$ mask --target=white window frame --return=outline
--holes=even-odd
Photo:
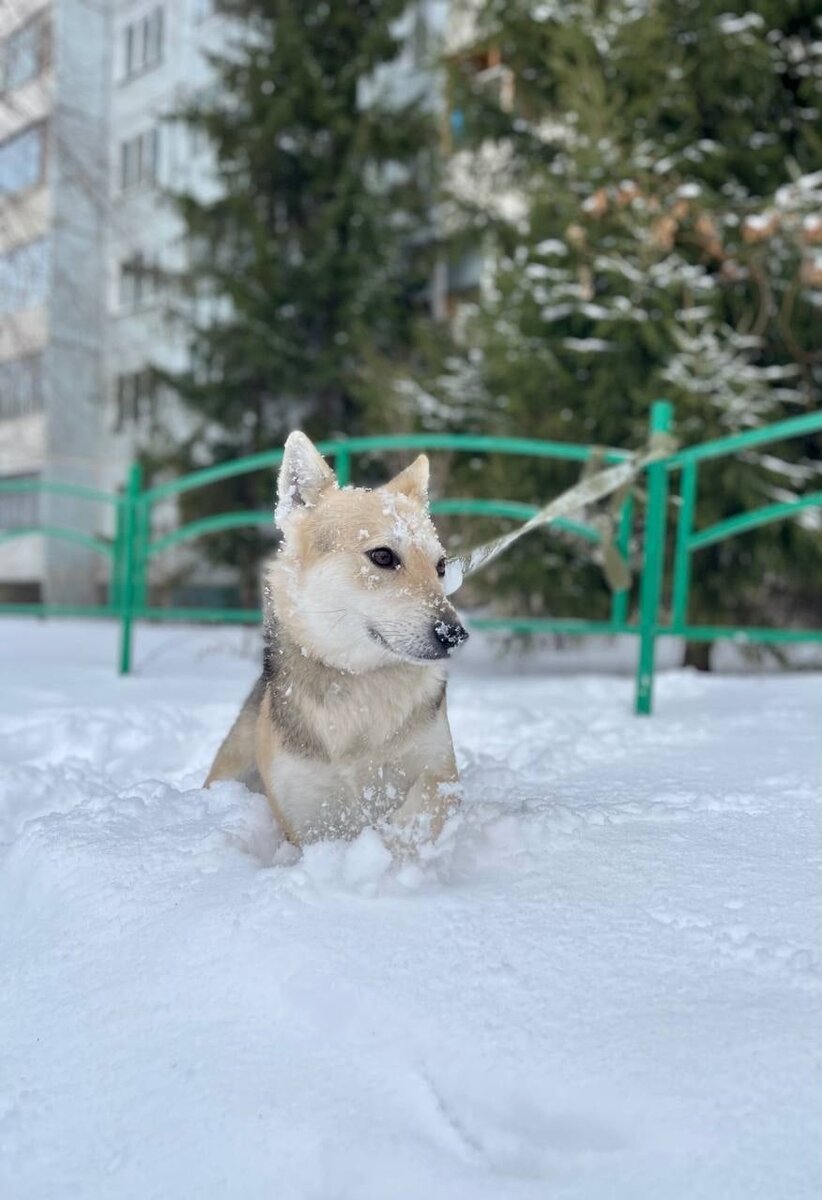
[[[131,138],[125,140],[120,143],[120,190],[125,192],[138,187],[156,185],[158,181],[160,154],[160,130],[157,124]]]
[[[116,376],[114,383],[114,432],[119,433],[138,425],[149,426],[155,421],[158,390],[152,368],[147,365],[135,371],[125,372]]]
[[[118,292],[118,303],[121,313],[132,313],[156,303],[162,292],[162,278],[159,264],[142,251],[138,251],[121,260],[119,269]]]
[[[142,16],[124,27],[123,50],[124,72],[123,79],[127,82],[161,65],[163,61],[166,27],[164,5],[157,5]]]
[[[33,137],[37,139],[39,160],[36,176],[16,187],[0,187],[0,199],[15,195],[21,195],[42,186],[46,180],[47,170],[47,126],[45,121],[39,121],[26,126],[0,142],[0,159],[14,144]]]
[[[0,255],[0,316],[7,316],[11,314],[41,308],[45,303],[49,284],[50,262],[50,244],[48,238],[40,237],[11,248]]]
[[[37,79],[50,63],[50,29],[49,18],[46,13],[39,12],[9,33],[0,45],[0,94],[23,87]],[[9,81],[9,64],[14,62],[14,57],[19,51],[21,42],[25,43],[27,37],[35,38],[33,70],[19,78]]]
[[[0,526],[11,529],[38,525],[40,520],[40,491],[33,490],[25,492],[0,492]],[[28,472],[3,477],[5,481],[39,480],[40,473]]]
[[[0,421],[33,415],[43,411],[43,357],[41,352],[0,362]]]

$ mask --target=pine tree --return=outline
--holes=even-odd
[[[344,5],[318,0],[219,0],[218,8],[232,23],[233,35],[213,65],[216,79],[207,100],[189,104],[179,115],[208,139],[214,158],[214,188],[176,197],[192,254],[191,268],[182,282],[193,299],[185,310],[191,325],[192,370],[171,379],[192,421],[192,433],[174,460],[178,469],[276,448],[289,429],[299,425],[317,438],[358,431],[414,356],[419,324],[425,325],[428,272],[426,241],[435,178],[435,121],[427,97],[398,90],[392,66],[400,49],[396,24],[406,7],[405,0],[348,0]],[[186,496],[186,515],[266,507],[272,502],[270,476],[239,478]],[[254,602],[260,544],[256,532],[236,531],[205,543],[214,559],[241,565],[247,602]]]
[[[471,331],[486,399],[478,409],[485,430],[626,446],[642,444],[651,400],[664,394],[675,402],[679,438],[699,442],[818,406],[822,392],[822,356],[819,345],[822,166],[822,60],[818,4],[803,1],[731,4],[723,0],[612,0],[486,0],[478,12],[474,42],[451,62],[451,93],[459,131],[452,168],[466,229],[493,234],[496,256],[495,283],[480,305]],[[766,621],[822,573],[818,536],[788,521],[702,551],[694,576],[691,621]],[[531,597],[534,611],[552,610],[573,598],[593,615],[604,615],[607,596],[583,548],[553,538],[500,566],[493,586]],[[782,474],[773,454],[725,461],[704,473],[698,519],[702,525],[784,494],[819,474],[819,440],[784,449],[790,465]],[[568,482],[567,470],[491,463],[495,490],[523,500],[548,496]],[[491,53],[511,77],[506,104],[474,67]],[[489,163],[495,164],[494,205],[474,201]]]

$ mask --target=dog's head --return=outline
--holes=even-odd
[[[296,431],[288,437],[279,477],[276,521],[284,537],[275,565],[278,613],[305,652],[339,669],[362,672],[400,660],[422,665],[446,657],[469,636],[442,590],[446,557],[428,513],[428,460],[423,454],[390,482],[374,490],[339,486],[332,470],[305,435]]]

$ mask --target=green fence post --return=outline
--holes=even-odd
[[[680,496],[681,502],[678,520],[674,557],[671,622],[674,628],[680,628],[685,625],[687,618],[688,597],[690,580],[690,565],[691,555],[690,540],[692,532],[697,491],[697,462],[689,461],[683,464]]]
[[[121,601],[123,572],[124,566],[124,521],[125,505],[121,498],[115,508],[115,531],[113,553],[110,562],[110,573],[108,602],[111,609],[119,612]]]
[[[350,451],[346,448],[341,447],[337,450],[335,458],[335,471],[339,487],[345,487],[350,483],[351,475],[351,462]]]
[[[147,560],[148,546],[150,539],[150,506],[140,498],[136,505],[134,531],[134,542],[135,546],[133,576],[133,609],[138,612],[147,604]]]
[[[664,568],[667,517],[668,471],[665,461],[657,461],[647,467],[647,505],[639,606],[640,643],[636,682],[635,712],[642,715],[650,714],[652,707],[656,634]],[[656,435],[670,432],[672,418],[672,407],[668,401],[657,401],[652,406],[650,428],[651,440]]]
[[[129,674],[131,667],[132,637],[136,540],[137,509],[142,487],[142,470],[139,463],[133,463],[130,469],[123,505],[122,540],[122,568],[120,592],[120,613],[121,621],[120,644],[120,674]]]

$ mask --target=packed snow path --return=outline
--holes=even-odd
[[[234,784],[199,790],[209,760],[255,671],[238,631],[140,630],[138,675],[115,678],[113,632],[108,626],[9,621],[0,623],[0,1195],[16,1200],[527,1200],[558,1197],[585,1200],[801,1200],[822,1195],[820,800],[822,789],[822,676],[706,677],[676,672],[660,677],[655,717],[631,716],[631,680],[474,659],[455,665],[450,706],[467,799],[439,849],[416,865],[395,866],[373,833],[352,844],[318,844],[298,858],[279,845],[264,803]]]

